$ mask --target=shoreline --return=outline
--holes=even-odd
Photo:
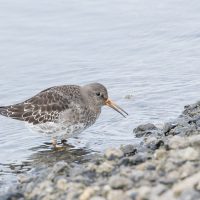
[[[115,148],[108,148],[103,155],[94,154],[87,160],[80,164],[73,164],[62,161],[57,162],[52,166],[47,168],[41,168],[38,174],[37,169],[31,173],[19,177],[19,184],[15,187],[10,189],[9,193],[0,199],[36,199],[49,200],[53,199],[68,200],[74,200],[78,199],[83,200],[153,200],[157,199],[162,200],[171,200],[175,199],[180,200],[200,199],[200,119],[200,101],[194,104],[185,106],[184,110],[180,116],[172,122],[168,122],[164,124],[163,128],[159,128],[152,124],[147,124],[141,125],[133,130],[136,137],[141,139],[140,144],[132,144],[121,146],[119,149]]]

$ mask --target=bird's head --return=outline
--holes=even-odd
[[[99,83],[93,83],[91,84],[90,84],[83,86],[83,89],[89,98],[89,101],[93,101],[91,103],[96,106],[100,107],[100,108],[105,105],[106,105],[112,108],[123,116],[125,117],[129,114],[117,105],[110,99],[108,97],[108,93],[106,87]]]

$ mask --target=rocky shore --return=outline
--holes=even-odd
[[[58,199],[61,200],[150,200],[171,200],[175,199],[180,200],[200,200],[200,102],[197,102],[196,104],[185,106],[185,110],[176,120],[166,123],[163,128],[159,128],[152,124],[141,125],[133,130],[136,137],[140,138],[141,142],[136,145],[130,144],[117,149],[112,148],[105,151],[104,155],[93,155],[91,159],[81,164],[71,164],[64,161],[57,162],[54,166],[41,170],[38,174],[33,172],[32,175],[24,175],[19,178],[20,183],[17,186],[17,188],[12,188],[9,194],[3,198],[11,200],[17,199],[52,200]]]

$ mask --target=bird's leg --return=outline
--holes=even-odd
[[[57,144],[57,142],[56,137],[55,139],[53,136],[52,141],[53,148],[58,149],[62,149],[64,147]]]

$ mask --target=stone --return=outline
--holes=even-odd
[[[114,167],[112,163],[108,161],[106,161],[104,162],[97,167],[96,172],[102,174],[106,174],[110,173],[113,169]]]
[[[124,154],[123,153],[120,149],[112,148],[110,148],[106,150],[105,153],[105,157],[109,160],[113,160],[117,159],[122,158]]]
[[[130,198],[126,196],[124,192],[121,190],[112,190],[108,193],[107,198],[107,200],[126,200],[124,199],[129,200],[130,200]]]
[[[199,160],[199,152],[192,147],[188,147],[184,149],[179,149],[178,151],[176,150],[170,152],[172,155],[172,157],[181,158],[183,160],[187,160],[185,161],[189,160],[190,161]]]
[[[145,142],[145,146],[150,149],[154,151],[154,150],[158,149],[162,146],[164,146],[164,141],[156,137],[148,137]]]
[[[141,180],[142,178],[143,180],[144,175],[144,171],[138,170],[133,170],[131,174],[130,173],[130,177],[133,182],[137,182]]]
[[[67,180],[63,178],[60,178],[57,182],[56,186],[57,186],[58,189],[65,191],[68,187]]]
[[[148,186],[141,186],[141,187],[137,189],[138,196],[137,199],[142,199],[140,200],[145,199],[149,199],[150,193],[151,195],[152,188]]]
[[[166,150],[162,148],[161,149],[157,149],[154,154],[155,159],[159,160],[165,158],[167,155],[168,154]]]
[[[195,174],[194,174],[191,176],[185,179],[178,183],[173,186],[172,190],[175,196],[180,196],[182,192],[185,192],[183,191],[190,189],[188,188],[193,188],[199,183],[200,177],[200,172],[199,172]]]
[[[134,145],[129,144],[129,145],[120,146],[122,147],[120,148],[126,157],[127,156],[132,156],[136,154],[137,150]]]
[[[32,181],[33,179],[34,178],[21,174],[18,176],[18,180],[21,184],[24,183],[28,183]]]
[[[193,163],[193,162],[188,161],[179,168],[180,178],[183,179],[195,173],[195,167]]]
[[[158,130],[158,128],[153,124],[149,123],[147,124],[139,125],[138,127],[133,130],[133,133],[134,131],[136,137],[138,138],[152,134],[152,132],[150,131],[154,130]]]
[[[93,188],[89,187],[85,189],[81,195],[80,194],[79,200],[88,200],[95,194],[95,190]]]
[[[99,196],[95,196],[91,198],[89,199],[91,200],[107,200],[103,197]]]
[[[70,167],[69,167],[68,163],[67,163],[63,161],[60,161],[56,163],[53,167],[51,171],[48,175],[48,177],[47,175],[48,179],[53,179],[59,175],[61,175],[66,174],[69,170]]]
[[[164,134],[167,136],[171,129],[175,128],[177,125],[178,124],[170,123],[165,123],[163,129]]]
[[[176,135],[172,137],[169,139],[168,145],[170,149],[174,149],[185,148],[188,146],[189,146],[189,142],[187,138],[182,137],[178,135]]]
[[[125,195],[126,194],[131,200],[137,200],[138,193],[137,193],[135,189],[133,189],[126,191]]]
[[[112,189],[122,189],[127,188],[125,189],[129,188],[127,189],[131,188],[132,184],[132,181],[127,178],[116,175],[117,176],[112,176],[109,181],[109,184]]]

